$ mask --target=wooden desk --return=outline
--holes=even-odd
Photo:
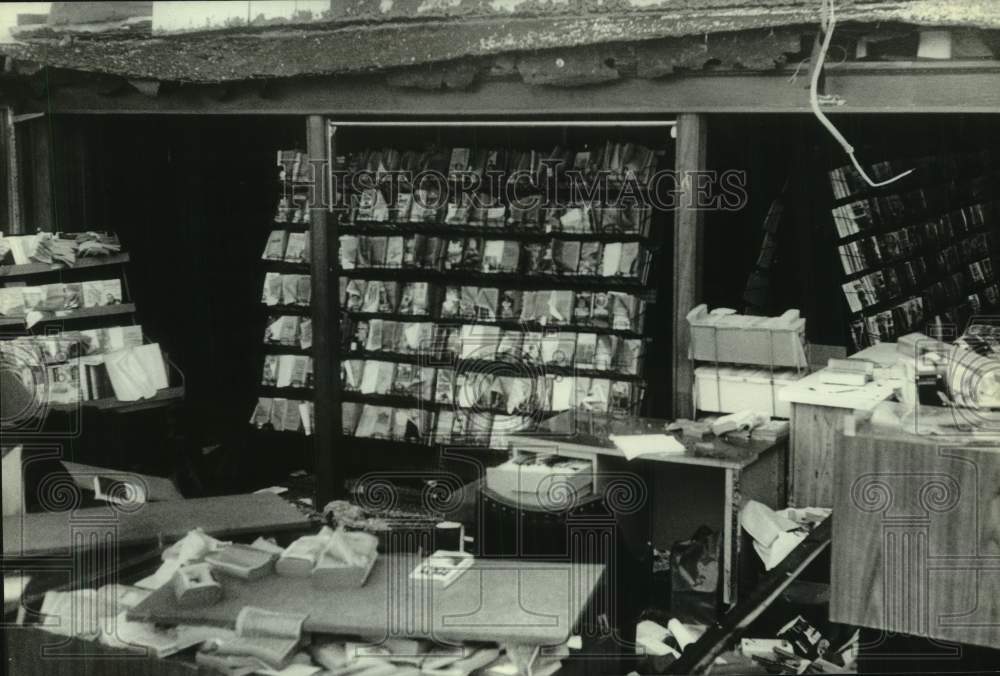
[[[7,560],[57,556],[112,544],[120,546],[169,542],[179,539],[191,529],[202,527],[206,532],[221,538],[250,533],[305,529],[310,525],[308,519],[289,503],[274,494],[250,494],[148,503],[135,507],[118,507],[111,505],[95,508],[73,509],[71,504],[67,511],[16,515],[3,518],[3,557]],[[71,495],[67,490],[49,499],[56,501]]]
[[[852,437],[841,436],[836,453],[831,612],[834,621],[950,641],[993,647],[1000,645],[1000,437],[971,439],[918,436],[897,430],[865,426]]]
[[[621,461],[611,466],[598,465],[597,489],[621,488],[621,481],[641,482],[642,478],[624,471],[642,468],[651,472],[650,487],[636,485],[630,487],[644,500],[648,500],[651,511],[649,540],[661,547],[689,538],[698,525],[706,525],[722,532],[723,541],[722,582],[723,605],[733,605],[738,597],[738,571],[743,540],[739,524],[739,512],[746,500],[754,499],[776,509],[786,507],[787,441],[752,441],[739,444],[726,442],[717,438],[712,441],[718,451],[725,451],[729,457],[705,457],[694,453],[694,441],[683,440],[688,449],[684,454],[665,453],[643,456],[625,466],[622,451],[612,447],[573,443],[555,435],[551,437],[516,437],[513,446],[519,450],[576,456],[596,456]]]
[[[789,505],[801,507],[833,507],[833,493],[834,455],[838,437],[844,430],[843,417],[853,411],[871,411],[879,404],[893,395],[897,382],[889,379],[870,383],[863,387],[828,385],[822,384],[820,372],[816,372],[782,389],[778,398],[791,404],[790,469]],[[892,366],[898,359],[895,343],[882,343],[852,355],[852,359],[869,360],[882,367]]]
[[[166,623],[193,623],[232,627],[241,608],[249,605],[279,611],[306,614],[304,631],[378,638],[421,638],[447,643],[470,641],[531,645],[554,645],[566,642],[603,575],[604,565],[490,560],[481,560],[445,590],[408,579],[420,559],[414,555],[381,555],[364,587],[352,590],[316,591],[308,580],[273,575],[252,583],[223,577],[224,599],[211,607],[187,610],[178,606],[171,587],[161,588],[128,614],[130,619]]]

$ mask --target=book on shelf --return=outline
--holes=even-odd
[[[397,363],[391,388],[393,394],[408,396],[421,400],[429,401],[433,397],[434,375],[434,369],[429,367],[423,367],[413,364]]]
[[[281,229],[277,229],[271,231],[266,242],[264,250],[261,256],[262,260],[278,261],[283,260],[288,240],[288,231]]]
[[[426,442],[429,431],[428,412],[420,409],[393,409],[393,420],[391,438],[408,443],[421,444]]]
[[[104,356],[104,363],[116,397],[120,401],[134,401],[155,396],[157,391],[169,387],[166,368],[159,345],[154,342],[111,352]]]
[[[429,285],[425,282],[408,282],[404,284],[399,305],[399,314],[406,315],[416,315],[418,316],[427,315],[429,310]]]
[[[449,225],[464,225],[468,223],[469,219],[469,204],[464,202],[462,203],[449,203],[446,208],[445,223]]]
[[[392,437],[393,425],[393,411],[392,407],[364,404],[355,433],[356,438],[383,438],[388,439]]]
[[[365,363],[361,381],[360,390],[361,394],[389,394],[392,384],[396,363],[377,360],[366,360]]]
[[[421,267],[422,256],[427,242],[427,236],[419,234],[405,237],[403,241],[403,251],[401,259],[401,266],[406,269],[409,269]]]
[[[637,314],[638,302],[637,297],[623,293],[613,292],[610,294],[612,303],[611,316],[611,322],[612,328],[616,330],[631,331],[638,330]]]
[[[311,289],[311,279],[309,275],[299,274],[283,274],[275,272],[266,272],[265,276],[261,302],[268,306],[284,305],[288,306],[293,305],[306,306],[310,305]]]
[[[619,264],[616,274],[620,276],[631,277],[639,277],[643,267],[641,257],[640,246],[638,242],[624,242],[621,246],[621,250]]]
[[[470,157],[471,153],[470,148],[456,147],[451,150],[451,157],[449,163],[449,175],[454,177],[470,170]]]
[[[287,241],[283,256],[283,260],[287,262],[304,263],[309,263],[311,259],[310,232],[293,232],[288,234]]]
[[[628,375],[638,375],[644,347],[642,339],[624,339],[619,342],[617,351],[612,361],[613,370]]]
[[[565,209],[559,216],[558,221],[557,231],[569,233],[586,233],[593,232],[591,208],[585,204]]]
[[[300,339],[301,326],[303,318],[296,315],[284,315],[280,316],[269,316],[264,334],[264,343],[272,345],[294,346],[298,344]]]
[[[262,302],[268,306],[275,306],[282,304],[283,290],[282,274],[275,272],[267,272],[265,275],[262,293]]]
[[[279,355],[265,355],[262,368],[261,385],[271,387],[277,386],[277,377],[279,365]]]
[[[404,238],[400,236],[393,236],[386,239],[386,249],[384,266],[388,268],[402,268],[403,264],[404,246]]]
[[[462,269],[463,260],[464,260],[465,239],[460,237],[447,240],[444,256],[442,269],[446,271]]]
[[[533,242],[525,244],[521,258],[521,271],[527,275],[549,274],[555,272],[555,263],[552,242],[544,243]]]
[[[518,230],[531,232],[539,230],[540,216],[540,205],[537,197],[532,200],[526,199],[520,203],[512,203],[508,211],[507,218],[507,222],[514,230]]]
[[[497,346],[496,353],[497,359],[516,363],[520,361],[522,354],[522,350],[523,332],[515,330],[505,330],[500,333]]]
[[[21,283],[11,283],[0,289],[0,314],[9,317],[26,316],[29,311],[48,313],[77,310],[82,308],[99,307],[120,304],[123,298],[121,279],[80,282],[57,283],[35,286],[28,286]]]
[[[356,359],[341,360],[341,386],[346,391],[359,391],[363,377],[364,367],[364,360]]]
[[[397,309],[399,285],[395,282],[372,280],[367,283],[363,300],[360,308],[361,312],[380,313],[393,313]]]
[[[366,350],[368,345],[368,339],[370,332],[370,326],[371,322],[367,320],[360,320],[349,325],[350,330],[344,332],[343,337],[347,339],[347,344],[348,350],[354,352]]]
[[[478,399],[481,393],[478,387],[481,383],[481,374],[469,373],[459,371],[455,373],[454,382],[454,386],[455,404],[459,407],[465,409],[471,409],[477,406]]]
[[[475,293],[475,298],[473,312],[473,318],[482,321],[496,321],[499,297],[499,289],[488,287],[479,287],[474,289]]]
[[[601,277],[615,277],[619,272],[623,254],[623,243],[617,242],[609,242],[604,245],[602,256]]]
[[[432,435],[433,442],[439,444],[447,444],[451,442],[452,438],[452,433],[455,423],[455,414],[453,410],[443,409],[437,412],[434,423],[434,429]]]
[[[451,405],[455,402],[455,370],[448,368],[439,368],[436,372],[434,392],[434,403]]]
[[[281,388],[289,387],[298,388],[304,388],[311,385],[309,376],[311,372],[311,357],[300,355],[265,355],[265,377],[272,376],[273,386]],[[273,370],[273,375],[268,372],[269,368]]]
[[[495,358],[499,340],[500,331],[499,327],[483,324],[466,324],[461,327],[461,345],[460,358],[491,361]]]
[[[356,402],[342,402],[341,406],[342,428],[343,434],[350,436],[354,436],[362,413],[363,404]]]
[[[47,400],[52,403],[59,404],[72,404],[77,403],[87,398],[83,390],[82,365],[78,358],[61,364],[56,364],[46,367],[47,385]]]
[[[581,250],[581,243],[578,241],[555,241],[552,245],[552,252],[555,272],[562,275],[576,275],[580,264]]]
[[[462,348],[461,331],[461,325],[441,325],[435,328],[434,349],[443,358],[457,358],[460,353]]]
[[[433,333],[434,325],[429,322],[402,322],[394,350],[401,354],[428,354],[432,352],[433,346]]]
[[[611,381],[608,398],[608,409],[609,413],[619,415],[635,415],[638,402],[638,394],[637,385],[631,382],[625,381]]]
[[[419,266],[425,269],[434,270],[442,269],[447,253],[449,240],[439,237],[430,236],[426,238],[423,244],[423,248],[420,253]]]
[[[597,378],[589,379],[589,386],[586,396],[582,401],[577,403],[579,408],[590,411],[604,412],[608,410],[608,405],[611,381],[606,379]]]
[[[542,364],[542,351],[543,333],[539,332],[530,331],[523,334],[521,358],[528,364]]]
[[[367,292],[367,280],[352,279],[347,282],[345,294],[343,300],[345,310],[349,312],[354,312],[361,311]]]
[[[541,351],[542,360],[544,364],[566,367],[572,366],[576,347],[576,334],[568,332],[551,332],[544,335],[542,340]]]
[[[113,279],[109,280],[101,280],[82,282],[84,302],[84,307],[96,307],[120,304],[123,299],[122,287],[120,279]]]
[[[610,370],[616,353],[619,339],[615,336],[607,335],[597,335],[593,364],[595,369],[604,371]]]
[[[359,244],[359,237],[352,235],[341,235],[339,238],[339,268],[342,270],[351,270],[357,268]]]
[[[465,319],[476,319],[476,306],[478,294],[478,287],[468,286],[459,287],[458,316]],[[441,316],[446,316],[443,311]]]
[[[376,268],[381,268],[386,267],[386,258],[388,250],[388,244],[389,238],[384,236],[375,236],[361,238],[361,245],[359,249],[359,262],[364,255],[367,259],[367,267]]]

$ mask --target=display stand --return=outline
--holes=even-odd
[[[313,389],[314,367],[312,352],[313,338],[311,311],[312,304],[311,227],[311,212],[306,203],[311,183],[300,179],[309,168],[308,159],[303,151],[277,151],[277,165],[280,169],[280,199],[261,258],[265,272],[262,283],[262,309],[267,315],[265,331],[259,397],[250,421],[257,429],[283,433],[312,435],[313,426]]]
[[[54,283],[72,285],[112,277],[121,281],[122,301],[104,305],[66,309],[54,309],[42,311],[29,328],[26,316],[0,316],[0,339],[7,341],[17,339],[58,340],[59,331],[70,333],[92,329],[135,325],[137,308],[129,290],[126,266],[131,260],[127,252],[108,255],[80,258],[73,265],[40,263],[0,266],[0,277],[6,286],[34,287]],[[183,400],[185,395],[185,380],[183,371],[163,352],[169,386],[158,390],[154,396],[134,401],[123,401],[111,396],[68,402],[46,400],[45,405],[57,409],[73,411],[81,405],[101,411],[122,413],[171,405]],[[20,365],[36,374],[34,384],[47,395],[50,387],[45,366],[55,362],[36,364],[27,362]],[[21,360],[16,354],[6,357],[16,363]],[[143,343],[151,342],[143,332]],[[81,384],[81,397],[86,390]],[[98,347],[103,351],[114,348]]]
[[[659,245],[656,227],[609,226],[588,216],[583,228],[548,226],[540,214],[529,227],[518,220],[505,198],[494,202],[488,219],[459,213],[464,205],[454,199],[431,215],[400,214],[394,206],[387,215],[374,217],[357,209],[364,192],[351,188],[351,180],[326,185],[330,194],[340,187],[339,208],[329,214],[337,239],[328,252],[342,267],[337,306],[341,307],[339,333],[341,349],[331,364],[341,376],[343,433],[372,438],[382,445],[415,446],[506,449],[506,432],[520,431],[565,408],[567,403],[552,404],[551,391],[543,392],[539,385],[564,388],[571,408],[589,395],[587,388],[568,387],[571,378],[603,389],[602,408],[633,416],[639,412],[646,383],[639,358],[630,373],[607,362],[603,367],[581,365],[574,358],[545,358],[520,347],[529,335],[578,349],[579,334],[594,334],[595,340],[622,341],[642,351],[650,337],[642,322],[656,296],[647,283]],[[448,155],[456,148],[467,148],[471,158],[493,150],[508,177],[514,158],[529,147],[542,148],[535,160],[561,150],[569,168],[588,144],[595,156],[607,141],[629,140],[632,127],[644,127],[647,139],[672,122],[616,123],[575,122],[503,123],[503,127],[532,128],[531,134],[497,130],[498,122],[343,123],[329,122],[328,148],[334,169],[351,176],[367,165],[364,150],[379,145],[389,157],[407,154],[431,141],[442,150],[448,191],[458,193],[458,177],[450,174]],[[572,320],[550,322],[510,308],[508,298],[565,292],[571,314],[581,294],[608,294],[627,299],[634,311],[619,324],[608,318],[605,326]],[[381,248],[388,239],[409,243],[436,239],[443,244],[460,241],[464,259],[474,245],[475,264],[449,265],[445,249],[429,265],[386,262]],[[580,249],[618,252],[624,245],[641,252],[624,274],[579,274]],[[425,348],[407,352],[368,342],[371,328],[394,324],[415,325],[429,337]],[[527,252],[547,247],[562,251],[568,242],[574,252],[568,255],[569,267],[558,272],[524,268]],[[361,308],[351,298],[355,281],[390,289],[395,296],[384,308]],[[519,377],[532,383],[532,393],[521,406],[507,407],[508,395],[500,384],[483,384],[494,376],[505,384]],[[511,188],[568,196],[578,185],[548,176],[539,184]],[[351,371],[373,362],[385,363],[384,383],[377,388],[357,386],[362,373]],[[344,260],[344,252],[362,240],[378,240],[378,261]],[[486,293],[482,306],[469,295],[470,313],[446,311],[450,295],[470,289]],[[486,270],[484,248],[492,243],[499,252],[502,243],[514,254],[510,264]],[[426,297],[418,315],[405,313],[397,306],[415,284]],[[520,334],[522,340],[514,355],[498,351],[507,332]],[[411,130],[413,135],[367,137],[362,128],[383,130],[387,127]],[[623,186],[612,182],[591,199],[600,206]],[[566,134],[591,134],[576,147]],[[381,463],[367,452],[364,467],[379,467]],[[442,387],[442,370],[456,380]],[[482,342],[474,351],[468,347],[469,340]],[[397,381],[403,372],[412,386]],[[327,407],[317,399],[317,412]],[[655,145],[662,148],[664,134]]]

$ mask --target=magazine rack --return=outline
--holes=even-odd
[[[109,255],[80,258],[72,265],[41,263],[0,265],[0,281],[15,280],[29,286],[40,286],[53,283],[76,283],[112,277],[121,280],[122,302],[106,305],[45,312],[41,319],[29,327],[24,316],[0,316],[0,340],[49,336],[59,327],[66,331],[73,331],[135,325],[137,308],[132,299],[128,284],[126,265],[131,260],[127,251]],[[122,413],[170,405],[182,401],[185,395],[185,377],[180,368],[164,352],[163,356],[168,378],[169,387],[157,391],[156,395],[147,399],[128,402],[109,397],[81,401],[77,403],[55,403],[47,400],[46,406],[59,410],[72,410],[82,406],[104,412],[117,412]],[[44,371],[37,382],[46,384]],[[150,342],[143,333],[143,343]]]

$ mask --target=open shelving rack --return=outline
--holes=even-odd
[[[137,308],[131,300],[125,266],[131,260],[127,251],[114,254],[79,259],[72,265],[57,263],[36,263],[0,265],[0,284],[8,284],[13,280],[39,279],[42,283],[76,281],[77,273],[89,274],[99,270],[113,271],[121,279],[125,302],[107,305],[47,312],[29,327],[25,316],[0,317],[0,339],[24,338],[39,335],[56,325],[64,325],[69,331],[97,327],[86,324],[95,322],[104,325],[111,319],[122,318],[129,324],[135,325]],[[164,351],[163,356],[168,375],[169,386],[160,390],[152,397],[135,401],[122,401],[112,397],[84,400],[77,403],[60,403],[48,402],[47,406],[56,410],[71,411],[82,406],[103,412],[126,413],[172,405],[181,402],[185,396],[185,380],[183,372]]]
[[[420,235],[444,238],[470,237],[516,241],[521,245],[551,241],[610,242],[640,242],[653,262],[660,253],[656,227],[647,232],[584,232],[529,230],[511,227],[505,222],[503,227],[445,222],[444,214],[434,221],[345,219],[344,211],[333,209],[334,180],[329,171],[325,191],[330,209],[313,209],[312,224],[314,250],[314,299],[321,298],[320,285],[326,283],[328,297],[318,306],[314,302],[314,316],[326,313],[326,321],[313,321],[317,334],[326,325],[327,348],[319,338],[314,345],[316,363],[317,447],[318,475],[334,476],[338,482],[347,478],[343,469],[351,463],[345,456],[365,455],[364,463],[369,469],[392,466],[372,458],[370,452],[387,444],[400,446],[401,453],[413,453],[414,443],[380,438],[357,438],[344,434],[341,412],[342,401],[431,411],[450,406],[399,393],[365,394],[344,389],[340,383],[341,363],[350,360],[376,360],[439,368],[447,355],[342,348],[344,322],[375,319],[454,326],[485,323],[506,330],[526,332],[562,331],[641,339],[648,344],[650,329],[633,323],[632,329],[616,329],[609,326],[566,324],[554,326],[510,319],[484,320],[440,316],[440,298],[429,297],[427,314],[405,316],[396,312],[346,311],[337,291],[339,278],[425,283],[443,293],[445,286],[473,286],[524,291],[536,290],[613,291],[628,293],[646,305],[656,302],[655,293],[645,279],[648,269],[634,278],[549,274],[502,273],[470,270],[389,267],[339,268],[339,238],[344,235],[387,237]],[[380,131],[385,128],[411,129],[420,137],[406,146],[415,148],[438,135],[437,147],[514,147],[509,143],[475,143],[476,128],[541,128],[547,136],[534,146],[574,145],[565,143],[567,129],[580,128],[604,140],[624,140],[630,128],[645,128],[663,140],[645,145],[658,152],[668,140],[673,121],[660,120],[619,122],[584,120],[504,121],[452,120],[360,122],[323,120],[317,117],[309,121],[310,155],[314,161],[322,156],[336,169],[346,143],[354,148],[403,146],[377,139],[364,140],[355,130]],[[540,372],[556,377],[573,376],[630,382],[639,387],[644,383],[641,363],[637,374],[609,370],[577,369],[571,365],[536,364]],[[502,355],[494,359],[461,359],[452,354],[446,367],[465,372],[505,368]],[[465,143],[440,142],[440,129],[469,128],[470,140]],[[424,442],[431,450],[445,447],[432,437],[436,424],[431,419]],[[551,182],[549,194],[564,194],[572,184]],[[601,197],[621,187],[611,182]],[[319,131],[324,131],[326,148],[318,144]],[[341,471],[324,469],[321,465],[335,466]],[[489,448],[489,443],[472,445]]]

